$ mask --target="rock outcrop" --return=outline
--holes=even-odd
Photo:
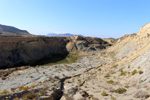
[[[4,68],[16,66],[25,65],[31,65],[43,60],[51,58],[55,55],[67,55],[68,53],[68,51],[66,49],[67,40],[64,39],[66,38],[59,38],[55,37],[51,38],[45,37],[1,37],[0,40],[0,68]]]
[[[94,51],[98,49],[100,50],[105,49],[107,48],[105,47],[110,46],[107,44],[109,43],[99,38],[85,37],[77,36],[76,34],[76,36],[68,38],[70,41],[66,46],[67,50],[70,52],[85,51]]]
[[[102,39],[98,38],[82,37],[78,36],[72,37],[47,37],[27,36],[20,37],[22,36],[0,36],[0,68],[6,68],[15,66],[28,65],[34,65],[38,64],[38,63],[51,58],[57,55],[62,56],[63,54],[64,58],[69,52],[71,52],[90,51],[98,49],[105,49],[107,45],[107,42],[104,42]],[[106,44],[103,44],[104,43]]]
[[[150,36],[150,23],[147,24],[142,27],[141,28],[139,32],[136,34],[141,37],[145,37]]]

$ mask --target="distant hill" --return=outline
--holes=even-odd
[[[69,33],[60,33],[58,34],[54,33],[50,33],[45,36],[54,37],[72,37],[76,35]],[[80,36],[81,36],[81,35],[80,34]]]
[[[0,35],[30,35],[30,33],[28,31],[19,29],[12,26],[1,25],[0,23]]]

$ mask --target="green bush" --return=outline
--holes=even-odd
[[[132,76],[133,75],[137,73],[137,70],[133,70],[132,72]]]
[[[144,72],[140,70],[139,73],[140,74],[142,74]]]
[[[137,68],[140,69],[140,66]]]
[[[119,88],[114,91],[119,94],[124,94],[122,93],[126,92],[126,89],[124,88]]]
[[[139,83],[142,83],[143,81],[144,80],[140,80]]]
[[[125,76],[126,75],[126,71],[123,71],[121,68],[120,72],[120,76]]]
[[[117,72],[113,72],[110,74],[115,74]]]
[[[98,68],[98,71],[101,71],[101,68]]]
[[[108,82],[107,80],[107,83],[112,84],[115,82],[113,80],[109,80]]]
[[[129,87],[128,83],[126,86],[125,84],[125,88],[129,88]]]
[[[108,96],[108,94],[104,91],[100,94],[103,96]]]
[[[130,68],[130,65],[127,67]]]

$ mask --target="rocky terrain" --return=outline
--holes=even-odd
[[[51,58],[51,59],[55,56],[60,56],[64,57],[68,55],[70,51],[71,52],[88,51],[93,51],[97,49],[105,49],[108,45],[108,43],[99,38],[82,37],[78,36],[72,37],[47,37],[29,36],[24,37],[20,36],[19,37],[17,36],[4,36],[0,37],[0,68],[5,68],[17,66],[28,65],[36,65],[43,61]],[[104,43],[106,44],[103,44]]]
[[[19,29],[11,26],[3,25],[0,24],[0,35],[30,35],[30,33],[28,31]]]
[[[38,37],[0,37],[0,68],[6,68],[15,66],[28,65],[33,65],[40,61],[51,58],[52,56],[57,55],[67,55],[68,53],[68,51],[66,49],[67,40],[64,39],[66,38],[56,38]]]
[[[150,48],[150,35],[149,37],[150,29],[150,24],[145,24],[147,25],[143,26],[137,34],[126,35],[119,39],[117,41],[114,45],[103,50],[97,48],[103,48],[100,46],[107,45],[104,41],[95,39],[90,42],[92,40],[90,38],[76,37],[68,38],[69,42],[65,45],[68,52],[72,52],[76,51],[79,55],[86,54],[86,56],[82,56],[77,62],[69,64],[60,64],[48,66],[25,67],[21,67],[17,69],[14,68],[2,70],[1,71],[4,77],[0,79],[0,100],[150,100],[150,84],[149,86],[150,78],[150,66],[149,68],[150,62],[150,56],[149,52]],[[12,71],[9,74],[7,73],[8,71]],[[88,46],[85,45],[89,42]]]

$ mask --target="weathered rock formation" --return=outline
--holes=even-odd
[[[147,24],[142,27],[141,28],[139,32],[136,34],[141,37],[145,37],[150,36],[150,23]]]
[[[63,54],[68,54],[68,50],[67,52],[65,45],[66,47],[67,41],[66,42],[65,38],[60,38],[52,37],[54,38],[40,37],[1,37],[0,40],[0,68],[6,68],[6,66],[9,67],[24,65],[31,65],[37,63],[39,61],[46,59],[51,58],[55,55]]]
[[[98,38],[82,37],[77,36],[68,38],[66,37],[38,37],[34,36],[30,37],[12,36],[13,37],[7,36],[1,36],[0,39],[0,68],[6,68],[15,66],[28,65],[33,65],[38,64],[38,63],[47,59],[49,59],[56,55],[66,55],[70,52],[85,51],[89,51],[99,49],[105,49],[107,45],[106,45],[102,44],[105,42],[103,40]],[[105,43],[107,44],[107,42]]]
[[[79,36],[76,36],[68,38],[70,41],[66,46],[66,47],[69,52],[84,51],[93,51],[97,49],[105,49],[108,45],[108,43],[103,40],[99,38],[84,37]]]

